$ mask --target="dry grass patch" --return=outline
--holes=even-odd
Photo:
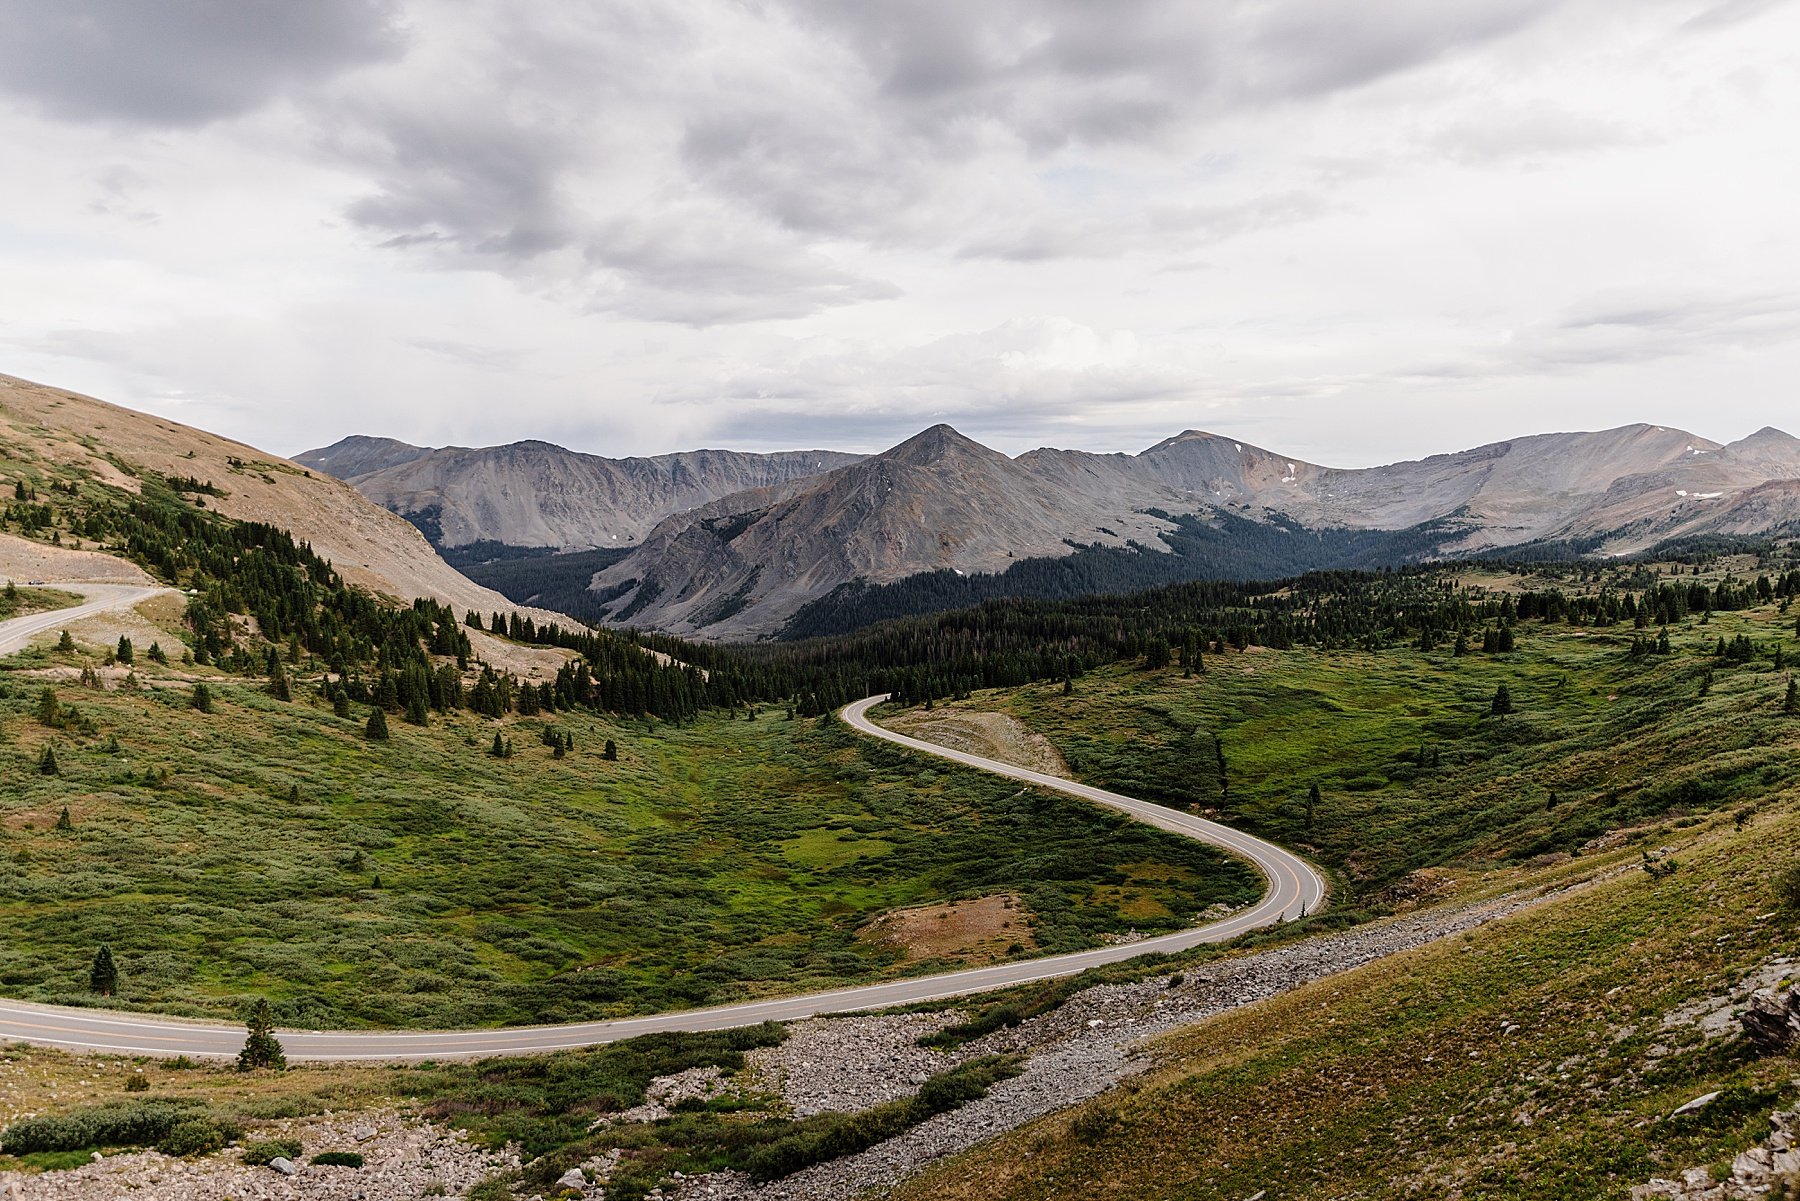
[[[1035,947],[1029,912],[1016,894],[1006,893],[978,898],[900,910],[879,916],[859,932],[860,940],[900,949],[908,962],[941,957],[976,962],[996,961]]]

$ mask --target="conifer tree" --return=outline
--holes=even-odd
[[[273,1032],[274,1018],[272,1007],[266,998],[258,997],[251,1004],[246,1014],[247,1038],[237,1060],[238,1071],[244,1072],[260,1069],[283,1070],[286,1066],[284,1050]]]
[[[279,659],[272,656],[269,661],[271,669],[266,691],[276,699],[285,702],[291,700],[291,685]]]
[[[40,692],[36,711],[38,721],[43,725],[50,728],[58,728],[62,723],[62,712],[56,693],[51,687],[46,685]]]
[[[160,647],[160,643],[153,641],[148,652],[149,658],[155,663],[165,665],[169,662],[166,652]]]
[[[41,753],[38,762],[39,773],[46,776],[54,776],[59,774],[60,769],[52,745],[46,744]]]
[[[602,758],[607,761],[616,761],[618,757],[616,742],[610,738],[605,741],[602,754]]]
[[[425,694],[415,691],[410,697],[406,706],[405,719],[409,724],[424,726],[428,724],[428,714]]]
[[[1800,681],[1789,680],[1783,704],[1783,713],[1791,716],[1800,715]]]
[[[365,735],[369,740],[384,741],[389,739],[389,731],[385,711],[377,706],[372,710],[365,728]]]
[[[73,824],[70,811],[66,805],[62,808],[54,828],[60,831],[68,831],[73,829]]]
[[[115,655],[117,662],[129,666],[133,663],[134,649],[131,641],[128,636],[121,635],[116,648]]]
[[[1504,716],[1514,711],[1514,704],[1508,687],[1504,684],[1499,684],[1496,689],[1490,705],[1490,713],[1495,716]]]
[[[352,715],[350,700],[347,690],[341,684],[336,688],[332,699],[334,715],[339,718],[349,719]]]
[[[109,946],[102,944],[98,950],[91,966],[89,984],[90,991],[103,996],[112,996],[116,991],[119,975]]]
[[[505,758],[505,743],[501,733],[496,730],[490,750],[490,755],[495,758]]]
[[[72,652],[76,649],[68,629],[63,629],[58,642],[57,649],[60,652]]]
[[[1309,832],[1314,829],[1316,810],[1322,799],[1320,789],[1316,781],[1310,784],[1305,815],[1306,827]]]

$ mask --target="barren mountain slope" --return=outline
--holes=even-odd
[[[426,595],[465,610],[510,611],[519,607],[499,594],[476,585],[445,564],[412,525],[364,499],[351,485],[248,446],[161,418],[36,383],[0,375],[0,445],[23,454],[39,454],[92,471],[101,480],[135,491],[138,484],[121,465],[146,468],[169,477],[189,477],[215,485],[226,495],[204,498],[209,506],[231,518],[260,521],[284,528],[328,559],[350,581],[403,601]]]
[[[1227,507],[1258,519],[1273,510],[1312,528],[1403,530],[1428,522],[1443,523],[1439,551],[1450,554],[1556,538],[1617,534],[1620,547],[1631,550],[1677,534],[1699,532],[1761,533],[1800,522],[1787,490],[1770,481],[1800,478],[1800,440],[1767,429],[1728,447],[1669,427],[1638,424],[1605,431],[1535,435],[1430,458],[1365,469],[1330,469],[1200,431],[1187,431],[1134,456],[1039,448],[1011,460],[940,425],[866,462],[808,481],[730,496],[664,520],[633,554],[595,577],[595,589],[612,600],[614,621],[727,639],[771,632],[803,604],[855,578],[880,583],[938,569],[994,573],[1020,558],[1067,555],[1076,545],[1137,543],[1160,551],[1158,532],[1169,527],[1145,510],[1205,515]]]
[[[999,454],[940,424],[881,454],[827,474],[781,497],[766,490],[741,494],[663,522],[636,552],[595,577],[597,591],[619,590],[615,620],[673,631],[703,631],[709,637],[729,638],[772,632],[797,607],[852,578],[886,581],[929,570],[1000,571],[1017,559],[1068,553],[1070,540],[1118,545],[1130,538],[1152,542],[1166,524],[1068,485],[1068,473],[1086,466],[1066,459],[1063,480],[1047,481],[1028,464]],[[1091,479],[1115,481],[1107,456],[1084,456],[1102,463]],[[1151,487],[1142,499],[1149,504],[1166,490]]]
[[[367,443],[386,443],[375,439],[346,439],[332,447],[299,455],[298,462],[333,471],[381,506],[405,514],[435,514],[441,545],[455,547],[487,539],[512,545],[583,549],[637,544],[661,519],[727,495],[814,475],[856,461],[860,456],[828,451],[799,451],[759,454],[707,449],[647,458],[613,459],[579,453],[542,441],[524,441],[499,447],[437,449],[348,472],[328,465],[335,462],[348,467],[376,461]]]
[[[417,446],[395,439],[352,434],[329,446],[294,456],[294,461],[311,470],[320,471],[352,483],[359,477],[417,459],[433,453],[431,448]]]

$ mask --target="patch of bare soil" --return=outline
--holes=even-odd
[[[23,583],[35,579],[57,582],[96,582],[151,586],[156,583],[134,564],[107,554],[67,548],[35,542],[9,534],[0,534],[0,580],[8,579]]]
[[[1015,894],[997,894],[985,897],[894,911],[875,918],[858,933],[862,940],[901,948],[909,962],[940,957],[972,962],[993,961],[1035,946],[1028,912]]]
[[[1051,742],[1010,715],[990,712],[910,709],[886,720],[884,724],[897,731],[956,750],[979,755],[1051,775],[1072,778],[1067,764]]]
[[[553,681],[561,667],[576,657],[574,653],[557,647],[536,647],[515,643],[469,628],[467,632],[476,655],[500,672],[513,674],[526,683],[541,683]]]

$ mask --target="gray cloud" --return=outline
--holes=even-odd
[[[401,48],[393,0],[160,0],[0,0],[0,87],[61,118],[172,126],[195,125],[244,113],[299,85],[336,75],[349,67],[393,57]]]

